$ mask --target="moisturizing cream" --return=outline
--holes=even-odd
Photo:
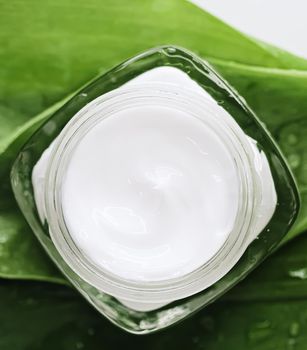
[[[75,115],[48,149],[44,152],[34,168],[32,178],[37,207],[42,221],[54,210],[62,216],[58,227],[61,234],[50,228],[50,235],[60,253],[73,270],[95,287],[118,298],[125,304],[137,310],[151,310],[173,301],[199,292],[222,278],[237,262],[247,247],[265,227],[274,213],[277,201],[273,179],[265,153],[259,150],[255,141],[246,135],[229,113],[224,109],[202,88],[181,70],[171,67],[158,67],[140,75],[116,90],[97,98]],[[47,207],[50,202],[55,203],[55,208]],[[51,189],[55,185],[57,190],[55,195]]]
[[[88,83],[59,107],[52,108],[53,114],[31,136],[17,156],[11,171],[11,185],[20,208],[40,243],[71,284],[103,315],[116,325],[134,334],[148,334],[174,324],[213,302],[245,277],[275,249],[293,225],[299,210],[298,190],[290,170],[274,140],[245,102],[207,62],[185,49],[172,46],[155,47],[129,59]]]
[[[199,120],[186,113],[171,108],[158,106],[128,108],[100,123],[87,133],[73,152],[62,185],[62,205],[67,227],[73,239],[83,252],[99,266],[125,279],[145,281],[165,280],[182,276],[200,267],[217,253],[233,228],[238,208],[239,187],[235,164],[226,147],[214,133]]]

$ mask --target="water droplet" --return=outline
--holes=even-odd
[[[76,348],[79,349],[83,349],[84,347],[84,343],[80,341],[76,343]]]
[[[168,47],[167,49],[166,47],[166,52],[170,54],[172,54],[176,53],[176,48],[172,47]]]
[[[297,322],[293,322],[292,324],[291,322],[289,329],[289,333],[291,337],[297,337],[299,333],[300,329],[300,324]]]
[[[192,341],[194,344],[198,344],[200,340],[200,337],[198,336],[194,336],[192,337]]]
[[[252,255],[249,259],[249,262],[253,264],[257,262],[257,258],[253,256]]]
[[[79,96],[82,97],[87,97],[88,94],[83,92],[84,93],[80,93]]]
[[[248,337],[250,341],[254,342],[260,340],[261,340],[270,336],[272,331],[270,321],[266,320],[260,322],[258,322],[252,326],[252,327],[248,333]]]
[[[288,274],[289,274],[290,277],[304,280],[307,279],[307,268],[302,268],[300,269],[294,270],[290,270]]]
[[[301,157],[297,154],[293,153],[293,154],[288,155],[288,161],[291,168],[294,169],[296,168],[300,165],[301,161]]]
[[[270,328],[271,326],[271,322],[268,320],[264,320],[262,321],[257,323],[257,327],[262,329],[265,328]]]
[[[290,350],[294,350],[297,342],[295,338],[289,338],[288,341],[288,345],[287,349]]]
[[[57,126],[55,122],[51,120],[50,121],[46,123],[43,127],[43,131],[48,135],[52,135],[55,130],[56,130],[56,126]]]
[[[9,242],[9,241],[11,238],[11,232],[9,230],[1,232],[0,239],[0,249],[2,248],[1,244]]]
[[[28,197],[32,195],[31,194],[30,191],[26,190],[24,190],[23,193],[24,197]]]
[[[95,334],[95,330],[92,328],[88,328],[87,332],[89,336],[93,336]]]
[[[290,146],[294,145],[298,143],[298,137],[293,133],[289,133],[286,138],[286,142],[290,145],[292,145]]]
[[[177,64],[176,62],[176,67],[180,69],[184,70],[184,64],[180,62],[178,62]],[[177,94],[178,96],[178,93]]]
[[[2,273],[6,273],[10,270],[9,269],[7,266],[3,265],[4,266],[0,266],[0,270]]]

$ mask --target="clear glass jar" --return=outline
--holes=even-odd
[[[21,151],[14,164],[11,175],[14,193],[21,209],[36,235],[50,256],[70,281],[96,309],[118,326],[132,333],[150,333],[174,324],[215,300],[243,278],[273,250],[288,231],[296,217],[299,205],[298,192],[292,176],[278,148],[268,133],[242,100],[208,64],[188,51],[174,47],[161,47],[150,50],[119,65],[83,88],[62,107],[50,117],[47,121],[30,139]],[[236,165],[237,175],[240,180],[240,199],[234,227],[223,245],[214,256],[201,267],[184,276],[167,280],[143,283],[122,279],[98,266],[80,251],[67,230],[61,204],[61,185],[71,153],[80,139],[99,122],[116,112],[130,107],[148,105],[170,106],[180,111],[185,111],[202,121],[216,133],[226,146]],[[207,99],[194,90],[165,81],[125,85],[129,81],[157,67],[174,67],[188,75],[207,95]],[[269,213],[266,193],[276,189],[277,201],[273,211]],[[41,175],[33,187],[33,170],[38,163]],[[263,171],[269,171],[273,182],[265,185],[262,180]],[[261,154],[265,154],[266,163],[261,163]]]

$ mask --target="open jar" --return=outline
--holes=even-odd
[[[95,308],[117,325],[132,333],[149,333],[166,327],[179,321],[213,301],[242,279],[273,250],[288,231],[297,215],[299,203],[297,189],[291,173],[273,140],[244,102],[206,62],[185,50],[174,47],[162,47],[150,50],[119,65],[82,89],[54,114],[47,121],[30,139],[18,155],[12,170],[12,186],[20,207],[39,240],[60,269]]]

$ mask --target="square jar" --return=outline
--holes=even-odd
[[[297,188],[292,175],[280,151],[268,132],[242,99],[208,63],[187,50],[171,46],[153,48],[122,63],[96,79],[81,89],[53,114],[49,116],[45,123],[34,133],[21,150],[13,166],[11,173],[11,180],[14,193],[18,203],[24,215],[41,244],[57,266],[71,283],[98,311],[116,325],[129,332],[137,334],[145,334],[160,330],[184,319],[214,301],[244,278],[274,250],[289,230],[297,215],[299,207],[299,198]],[[255,147],[265,153],[274,182],[277,198],[277,203],[274,213],[268,222],[255,239],[248,243],[243,254],[233,267],[219,279],[203,290],[184,298],[178,298],[174,297],[174,301],[150,311],[137,311],[123,303],[113,296],[101,290],[75,272],[74,268],[64,258],[50,235],[50,222],[39,213],[33,187],[32,178],[33,169],[43,153],[52,143],[71,119],[83,108],[97,98],[121,87],[128,82],[157,67],[173,67],[185,73],[223,109],[232,117],[248,137],[256,141]]]

